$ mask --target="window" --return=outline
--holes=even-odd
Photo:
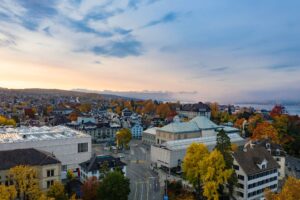
[[[67,171],[67,165],[62,165],[62,171]]]
[[[238,179],[243,180],[244,180],[244,176],[242,175],[238,175]]]
[[[265,169],[266,167],[266,165],[264,163],[261,167],[263,168],[261,169]]]
[[[88,143],[79,143],[78,146],[78,153],[87,152],[88,150]]]
[[[47,177],[53,177],[54,175],[54,169],[50,169],[52,170],[47,170]]]
[[[244,185],[240,183],[238,183],[238,187],[244,189]]]
[[[233,165],[233,167],[235,170],[239,170],[239,166],[237,165]]]
[[[49,180],[48,182],[47,180],[47,188],[49,188],[53,185],[54,181],[53,180]]]
[[[280,158],[276,158],[276,161],[280,161]]]

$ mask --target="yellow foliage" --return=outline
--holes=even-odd
[[[183,163],[183,171],[185,174],[188,181],[193,184],[196,190],[200,188],[200,184],[202,184],[204,192],[203,194],[209,199],[219,199],[218,190],[219,186],[227,182],[228,179],[234,171],[231,169],[226,169],[225,161],[221,153],[217,150],[209,152],[206,146],[202,144],[197,144],[193,143],[187,150]]]
[[[10,125],[15,127],[16,125],[16,123],[14,119],[7,119],[6,117],[2,116],[0,116],[0,125]]]
[[[39,182],[37,178],[37,173],[35,169],[29,166],[20,165],[10,169],[9,172],[9,176],[13,181],[16,188],[17,193],[21,196],[25,195],[24,194],[28,195],[29,199],[33,200],[37,200],[40,196],[41,192],[39,188]]]
[[[1,185],[0,186],[0,199],[3,200],[8,200],[15,199],[17,195],[17,192],[14,185],[9,186]]]
[[[300,199],[300,195],[299,191],[300,185],[300,180],[293,177],[288,177],[280,193],[276,194],[269,190],[266,190],[265,192],[265,196],[267,200],[293,200]]]

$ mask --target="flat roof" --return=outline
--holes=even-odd
[[[156,135],[156,130],[159,128],[157,127],[154,127],[147,129],[142,132],[146,133],[151,134],[153,135]]]
[[[55,126],[51,127],[47,126],[37,127],[23,127],[25,126],[14,128],[0,128],[0,143],[9,143],[22,142],[33,141],[50,140],[54,140],[71,138],[75,138],[92,137],[82,132],[63,126],[59,125],[61,126]]]
[[[165,148],[171,150],[179,150],[186,149],[193,143],[201,143],[207,145],[207,146],[216,145],[216,136],[209,136],[205,137],[201,137],[197,138],[185,139],[170,141],[166,142],[159,146],[162,148]],[[235,133],[231,133],[233,134],[228,134],[228,135],[230,139],[231,143],[244,143],[244,139],[239,135]]]

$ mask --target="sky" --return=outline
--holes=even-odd
[[[276,100],[300,100],[300,23],[299,0],[276,1],[270,0],[142,0],[0,0],[0,87],[13,88],[32,88],[83,89],[101,91],[134,92],[167,94],[175,100],[188,101],[212,101],[227,102]]]

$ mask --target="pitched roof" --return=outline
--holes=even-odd
[[[265,171],[271,170],[272,169],[279,168],[279,166],[270,153],[263,147],[257,147],[253,148],[249,147],[250,148],[246,148],[246,151],[242,150],[237,150],[237,151],[233,153],[233,156],[240,166],[244,171],[247,175],[250,175]],[[261,162],[265,159],[267,161],[267,165],[265,169],[261,169],[256,165]]]
[[[208,105],[201,102],[200,102],[196,104],[184,104],[180,106],[180,110],[185,111],[192,111],[194,112],[205,111],[207,112],[211,110],[209,106]]]
[[[19,149],[4,151],[0,151],[0,170],[6,170],[14,167],[20,165],[39,166],[62,163],[55,157],[55,156],[47,152],[38,150],[36,149],[31,148],[27,149]]]
[[[120,158],[116,158],[112,156],[108,155],[97,155],[99,156],[94,156],[88,161],[84,162],[80,164],[81,167],[88,171],[92,171],[99,170],[102,164],[103,164],[106,162],[108,163],[108,167],[110,168],[117,167],[125,166],[126,164],[121,161]]]
[[[167,132],[177,133],[188,132],[194,132],[203,130],[208,129],[214,129],[222,127],[220,126],[219,126],[214,123],[206,117],[204,116],[197,116],[190,121],[188,122],[174,122],[167,125],[163,127],[158,129],[159,130]]]

